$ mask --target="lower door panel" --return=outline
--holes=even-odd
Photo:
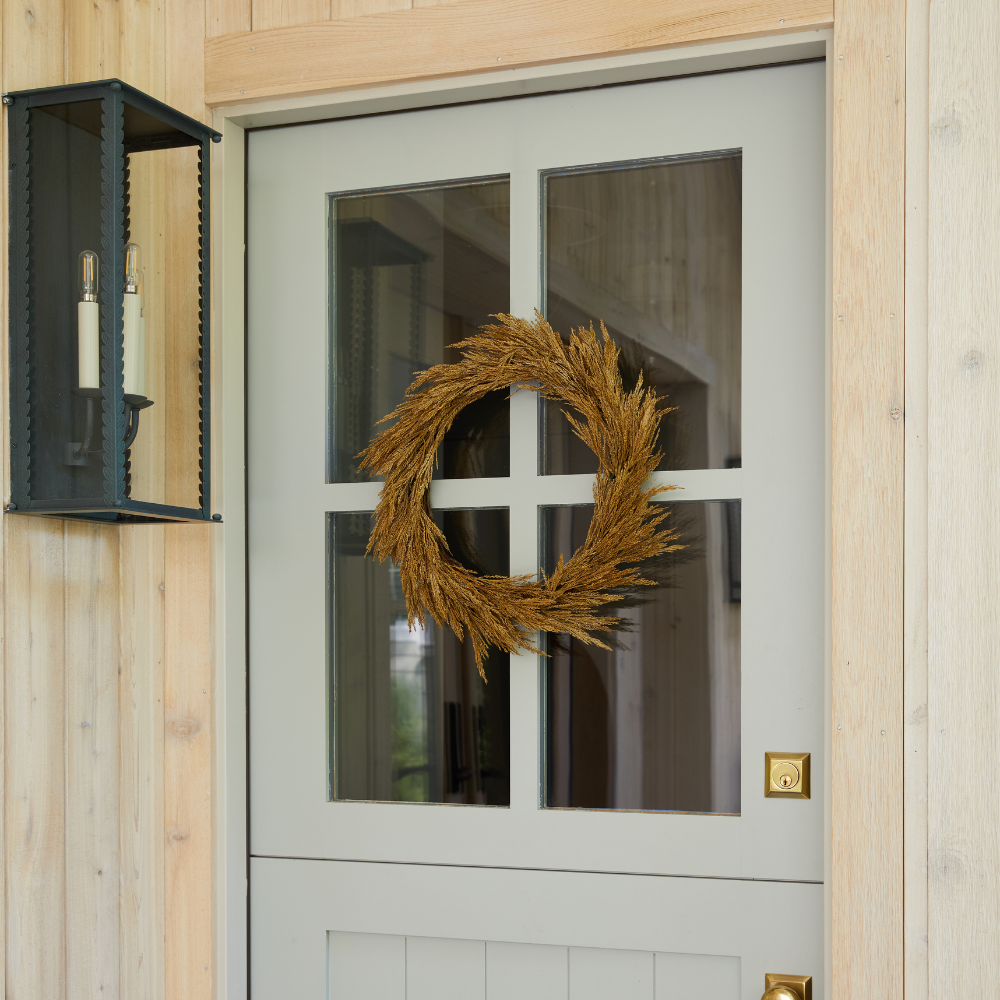
[[[812,975],[814,1000],[823,998],[822,884],[312,860],[252,859],[251,975],[253,1000],[313,1000],[668,1000],[696,995],[725,1000],[757,1000],[763,992],[765,972]]]

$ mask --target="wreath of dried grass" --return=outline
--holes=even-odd
[[[449,625],[460,640],[468,632],[480,674],[486,680],[482,664],[491,645],[507,652],[536,651],[529,633],[536,631],[565,633],[605,649],[610,647],[591,633],[628,630],[629,623],[602,610],[629,591],[658,582],[643,576],[639,563],[684,548],[678,531],[664,525],[669,511],[652,505],[653,498],[674,486],[643,488],[662,456],[655,451],[661,416],[670,410],[661,406],[652,387],[643,386],[641,376],[632,392],[623,389],[616,348],[602,322],[600,336],[591,328],[572,331],[566,344],[538,312],[533,322],[498,313],[482,332],[455,345],[463,354],[458,363],[437,365],[419,374],[394,412],[382,420],[396,420],[361,453],[362,468],[385,478],[367,551],[398,564],[410,624],[426,625],[425,609],[439,625]],[[486,394],[518,383],[568,407],[566,415],[574,431],[601,462],[593,489],[594,513],[584,544],[548,576],[480,576],[465,567],[450,552],[444,535],[431,516],[428,493],[438,448],[460,410]]]

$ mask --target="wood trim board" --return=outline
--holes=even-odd
[[[843,0],[837,6],[832,77],[832,450],[831,490],[833,547],[831,552],[833,804],[830,820],[833,877],[830,884],[832,957],[829,979],[833,997],[902,996],[904,979],[903,920],[903,452],[906,10],[903,0],[880,0],[875,5]],[[316,89],[373,86],[417,78],[401,39],[382,37],[364,75],[350,69],[363,54],[375,22],[412,25],[420,37],[413,10],[343,25],[311,25],[215,39],[206,46],[206,86],[208,103],[239,105],[225,109],[227,119],[249,125],[255,96],[262,101]],[[316,54],[336,44],[338,76],[311,75],[309,54],[296,68],[297,80],[271,75],[270,62],[250,63],[239,48],[258,42],[296,48],[296,37]],[[438,55],[415,71],[428,80],[476,71],[444,46],[435,46]],[[253,74],[253,85],[236,94],[237,77],[224,84],[221,67],[227,59],[232,72]],[[549,63],[559,58],[559,43],[546,49]],[[829,9],[815,25],[830,24],[833,12]],[[395,73],[382,67],[398,55]],[[584,55],[608,53],[596,44]],[[307,119],[301,103],[295,111],[298,121]],[[873,768],[884,780],[872,783]],[[481,60],[478,69],[497,69]],[[277,48],[266,59],[278,62]]]
[[[603,0],[576,0],[568,17],[566,0],[462,0],[456,3],[394,11],[332,21],[243,32],[209,38],[205,47],[205,102],[213,107],[251,100],[465,74],[684,45],[828,28],[833,22],[833,0],[758,0],[752,4],[725,0],[634,0],[610,5]]]
[[[832,552],[832,685],[831,886],[832,989],[834,998],[871,996],[900,997],[903,991],[903,516],[905,69],[906,0],[838,3],[833,49],[832,216],[832,459],[831,482]]]

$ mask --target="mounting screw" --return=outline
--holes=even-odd
[[[218,513],[216,513],[212,515],[212,519],[215,521],[221,521],[222,519],[222,515]]]
[[[2,99],[3,105],[8,106],[13,106],[14,100],[11,96],[4,95]]]
[[[4,509],[7,511],[13,511],[17,509],[16,504],[11,502],[6,504]]]

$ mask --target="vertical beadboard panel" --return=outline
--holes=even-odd
[[[7,1000],[61,1000],[65,995],[66,900],[65,883],[65,639],[63,621],[65,567],[62,522],[9,515],[4,517],[5,540],[6,798],[5,806],[7,883]]]
[[[165,411],[163,354],[166,335],[165,324],[166,306],[164,285],[167,223],[165,201],[169,153],[164,151],[138,153],[130,157],[130,239],[141,247],[142,296],[146,333],[146,393],[155,405],[142,412],[140,433],[130,452],[131,494],[136,499],[161,503],[166,502],[164,440]],[[121,52],[122,80],[160,100],[164,100],[166,91],[165,40],[165,0],[123,0],[121,12]]]
[[[166,894],[165,923],[168,997],[183,997],[187,1000],[210,1000],[212,993],[212,786],[211,581],[212,525],[168,527],[166,534],[166,629],[164,770]]]
[[[0,652],[0,817],[6,817],[6,763],[7,757],[5,709],[6,697],[6,655],[5,651],[6,629],[6,613],[5,539],[6,532],[0,523],[0,577],[5,585],[0,599]],[[7,883],[6,870],[7,846],[6,823],[4,818],[0,823],[0,889],[0,989],[6,997],[7,963]],[[4,405],[0,407],[0,482],[2,486],[2,501],[10,495],[9,429],[9,407]],[[7,345],[9,337],[9,297],[7,280],[0,280],[0,327],[4,332],[3,343]],[[8,234],[8,205],[7,174],[0,171],[0,233]],[[0,85],[6,90],[7,80],[4,72],[7,62],[4,42],[6,37],[4,9],[0,6]],[[0,350],[0,400],[9,400],[8,349]],[[0,162],[9,163],[8,134],[6,119],[0,116]],[[8,239],[0,239],[0,275],[8,275]]]
[[[997,996],[1000,985],[1000,802],[993,786],[1000,762],[1000,509],[997,475],[1000,456],[1000,79],[1000,10],[995,3],[930,4],[929,53],[928,370],[928,814],[929,996]]]
[[[120,951],[119,900],[119,756],[118,527],[67,522],[64,528],[65,601],[66,808],[65,825],[66,870],[66,998],[85,997],[118,1000]]]
[[[205,7],[205,37],[213,37],[251,30],[251,0],[206,0]]]
[[[167,893],[164,916],[168,996],[210,1000],[214,980],[212,929],[212,694],[211,671],[212,551],[214,526],[171,526],[166,529],[165,581],[166,587],[165,734],[164,780]],[[197,438],[195,383],[189,376],[197,367],[195,332],[188,324],[197,292],[197,243],[190,237],[198,222],[191,176],[174,171],[167,177],[166,202],[167,217],[176,220],[177,238],[168,239],[166,258],[167,301],[176,312],[168,324],[168,392],[173,400],[166,422],[167,476],[176,482],[193,471],[183,454]],[[204,0],[178,0],[168,8],[166,25],[167,103],[200,120],[206,120],[204,97]]]
[[[120,596],[121,610],[120,738],[121,742],[121,850],[122,862],[121,915],[122,931],[121,996],[130,1000],[165,1000],[163,911],[164,907],[163,711],[164,583],[163,571],[164,527],[157,525],[129,526],[121,530]]]
[[[929,1000],[928,985],[927,831],[928,725],[927,696],[927,531],[927,432],[928,428],[927,307],[928,54],[929,0],[914,0],[907,5],[906,108],[906,260],[905,347],[906,360],[905,445],[905,539],[904,784],[904,911],[905,995],[908,1000]]]
[[[3,519],[4,593],[4,809],[6,906],[5,943],[5,996],[10,1000],[62,1000],[66,992],[65,716],[64,552],[62,522],[7,514]],[[3,90],[54,85],[65,82],[63,2],[44,0],[30,4],[3,3]],[[2,407],[6,458],[7,406]],[[6,484],[8,465],[5,460],[2,473]],[[6,171],[3,195],[6,210]]]
[[[67,83],[72,83],[119,77],[121,71],[120,48],[121,28],[120,10],[136,0],[92,0],[82,3],[67,2],[65,9]]]
[[[58,85],[66,82],[66,60],[64,46],[66,24],[63,0],[33,0],[29,3],[23,2],[5,2],[0,9],[4,22],[4,61],[3,66],[4,90],[33,88]]]
[[[832,213],[832,751],[832,979],[834,1000],[862,997],[902,996],[903,716],[903,383],[905,76],[905,0],[845,0],[836,6],[833,50]]]
[[[331,0],[252,0],[252,9],[251,26],[253,31],[289,25],[323,21],[329,19],[331,12]]]
[[[343,19],[391,11],[408,9],[418,5],[409,0],[331,0],[331,18]]]

